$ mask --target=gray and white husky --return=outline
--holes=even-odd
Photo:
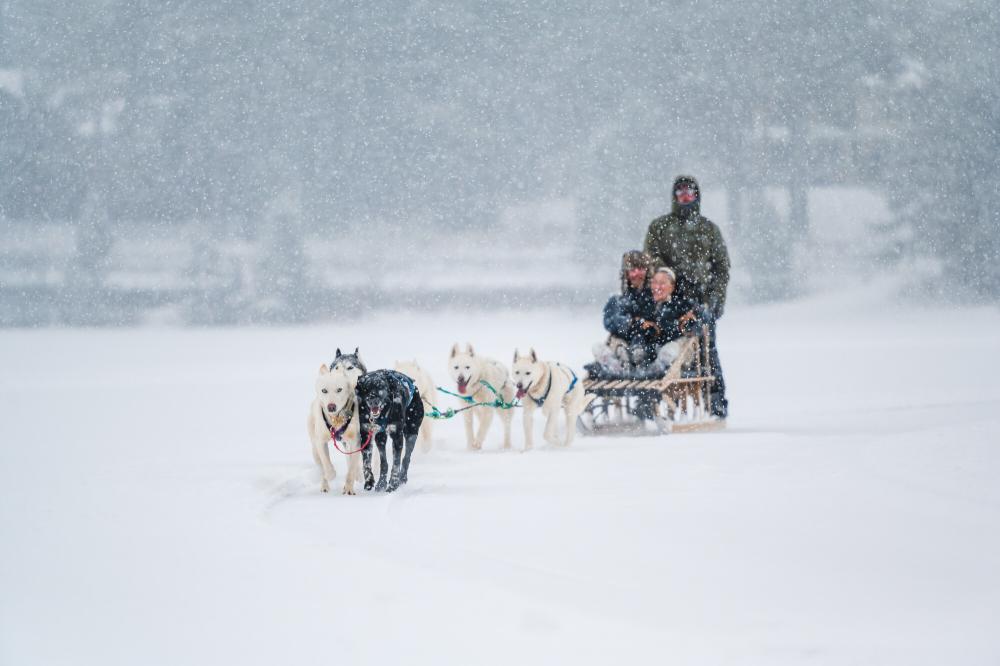
[[[533,417],[535,409],[540,409],[546,418],[543,438],[552,445],[570,446],[574,436],[577,419],[588,402],[582,382],[578,381],[574,371],[559,362],[541,362],[532,348],[527,355],[522,356],[515,349],[512,370],[512,380],[516,387],[516,397],[522,401],[525,451],[533,447]],[[565,410],[565,435],[561,441],[557,434],[558,427],[556,418],[560,410]]]
[[[511,402],[514,396],[514,390],[506,367],[497,361],[476,355],[471,345],[467,343],[463,352],[455,342],[449,357],[449,373],[456,384],[458,394],[465,396],[476,402],[493,402],[497,396],[482,382],[487,382],[498,392],[505,402]],[[511,410],[485,406],[478,406],[463,412],[466,437],[468,449],[481,450],[494,415],[498,411],[504,429],[503,440],[503,448],[508,450],[511,446],[510,432],[512,416]],[[474,430],[474,417],[478,422],[478,429]]]
[[[356,347],[353,354],[343,354],[339,348],[336,349],[334,360],[330,363],[330,370],[342,372],[350,376],[355,383],[358,377],[367,372],[366,366],[362,361],[359,354],[359,349]]]

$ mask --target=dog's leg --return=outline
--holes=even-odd
[[[356,453],[348,456],[348,470],[343,491],[343,494],[351,495],[355,495],[355,484],[359,475],[361,464],[360,456]]]
[[[489,407],[476,407],[473,411],[479,411],[478,415],[480,420],[478,430],[472,447],[478,450],[482,448],[494,415],[494,409]]]
[[[419,438],[421,445],[421,449],[423,453],[429,453],[432,447],[432,420],[426,416],[420,427]]]
[[[476,408],[466,410],[463,414],[467,444],[467,448],[470,450],[476,448],[475,444],[473,420],[473,413]]]
[[[572,443],[575,433],[576,428],[575,427],[579,412],[574,409],[576,405],[567,405],[565,409],[565,435],[563,445],[567,447]]]
[[[386,442],[387,436],[384,430],[376,434],[374,438],[380,458],[380,463],[379,478],[375,485],[375,491],[382,491],[386,489],[388,478],[388,463],[386,457]]]
[[[583,413],[589,401],[585,393],[580,386],[576,386],[569,400],[565,406],[566,412],[566,430],[565,445],[569,446],[573,440],[576,432],[576,425],[580,415]]]
[[[553,409],[546,406],[542,408],[546,418],[546,421],[543,434],[545,441],[552,445],[556,446],[561,443],[558,438],[556,416],[558,408]]]
[[[407,435],[405,439],[405,451],[403,456],[400,477],[400,484],[403,485],[408,482],[408,469],[410,464],[410,460],[418,438],[416,434],[411,435]]]
[[[371,490],[374,486],[374,477],[372,471],[372,447],[368,446],[363,450],[361,454],[363,461],[364,485],[365,490]],[[361,437],[366,437],[365,431],[363,429]]]
[[[534,403],[525,400],[522,412],[522,416],[524,435],[524,450],[527,451],[533,449],[533,417],[535,409]]]
[[[513,413],[511,409],[500,410],[500,417],[503,429],[503,448],[508,451],[511,447],[511,436]]]
[[[314,446],[313,450],[314,454],[314,458],[321,469],[322,478],[321,487],[322,492],[329,492],[329,482],[335,479],[336,475],[336,471],[332,464],[329,455],[328,442],[324,440],[321,444],[318,438],[313,442]]]
[[[393,459],[390,478],[387,488],[389,492],[395,491],[399,486],[401,482],[400,474],[402,465],[403,443],[404,437],[401,424],[393,429],[391,438],[393,451]]]

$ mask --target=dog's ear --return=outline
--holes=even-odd
[[[358,356],[359,354],[359,347],[356,347],[354,353],[355,356]]]
[[[322,363],[319,370],[319,374],[322,375],[328,374],[330,371],[327,365]]]
[[[450,357],[451,358],[453,358],[458,355],[459,351],[459,346],[457,342],[455,342],[451,350]]]
[[[335,357],[335,361],[338,357],[339,359],[342,355],[341,351],[338,346],[338,348],[336,348]]]
[[[466,346],[467,348],[467,352],[469,356],[475,356],[475,353],[473,348],[471,344],[467,342]]]
[[[533,363],[537,363],[537,356],[535,351],[532,347],[530,350],[530,356],[531,360]]]
[[[513,359],[513,363],[516,363],[518,359],[519,355],[518,349],[516,348],[515,347]]]

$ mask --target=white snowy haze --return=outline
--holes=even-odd
[[[0,324],[236,323],[312,320],[353,315],[360,309],[464,305],[592,303],[607,292],[620,252],[640,245],[648,221],[669,209],[669,182],[678,173],[695,174],[705,189],[704,213],[723,228],[734,262],[733,301],[756,302],[797,296],[888,275],[901,294],[944,301],[997,298],[1000,160],[1000,13],[996,2],[852,0],[830,4],[751,0],[736,2],[329,2],[6,0],[0,8]]]
[[[488,1],[0,0],[0,666],[515,665],[523,664],[995,666],[1000,662],[1000,2],[993,0]],[[642,437],[579,436],[569,448],[543,444],[538,416],[533,451],[523,453],[522,413],[514,410],[512,451],[503,451],[497,419],[481,451],[468,451],[461,419],[435,421],[434,446],[415,454],[406,485],[395,492],[339,493],[348,465],[338,453],[333,493],[323,494],[305,426],[316,374],[338,348],[359,351],[371,370],[414,359],[446,388],[448,352],[456,341],[509,365],[516,347],[583,373],[593,344],[606,338],[600,308],[618,285],[621,253],[641,247],[649,221],[669,211],[671,181],[691,173],[703,186],[702,213],[722,228],[733,271],[717,339],[731,409],[724,430]]]

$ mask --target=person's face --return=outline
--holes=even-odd
[[[641,288],[645,282],[646,274],[646,269],[641,267],[628,268],[627,275],[629,283],[632,288]]]
[[[651,280],[651,289],[654,301],[659,302],[663,302],[670,299],[675,287],[674,283],[666,273],[656,273]]]
[[[692,184],[682,183],[675,191],[675,196],[678,203],[682,205],[688,205],[694,202],[697,198],[697,191]]]

